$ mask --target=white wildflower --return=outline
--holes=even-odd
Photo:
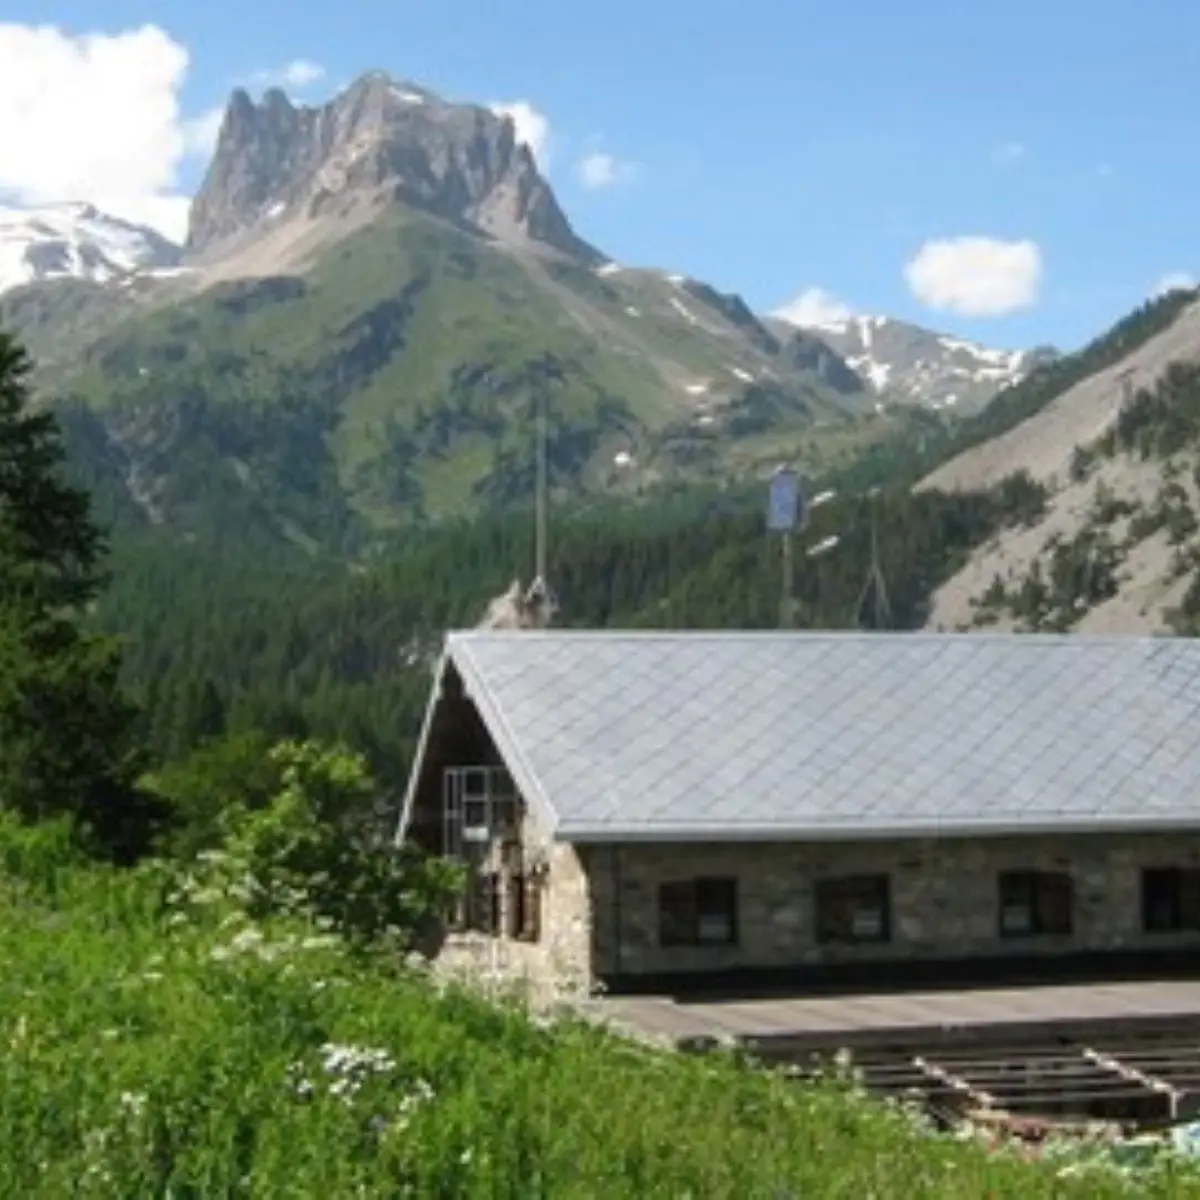
[[[264,935],[258,928],[250,927],[238,932],[231,941],[230,945],[233,950],[240,952],[247,952],[257,949],[264,940]]]

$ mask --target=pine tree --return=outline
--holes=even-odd
[[[26,355],[0,330],[0,804],[32,820],[68,813],[76,819],[81,832],[121,858],[137,852],[146,841],[150,814],[134,783],[141,766],[135,743],[135,712],[119,689],[120,647],[112,640],[87,634],[80,624],[106,583],[100,569],[106,541],[91,519],[88,496],[63,480],[64,453],[54,415],[31,409]]]

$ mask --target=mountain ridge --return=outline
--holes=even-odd
[[[972,340],[943,333],[886,315],[855,314],[835,319],[802,322],[777,314],[773,323],[803,329],[826,341],[872,388],[882,405],[919,403],[936,411],[945,410],[967,415],[977,412],[999,391],[1026,378],[1034,368],[1058,355],[1049,347],[1013,351],[990,348]]]
[[[684,274],[624,266],[578,237],[510,119],[475,105],[451,104],[426,90],[375,71],[322,105],[294,105],[277,89],[255,101],[235,91],[196,202],[180,267],[114,293],[87,281],[19,287],[0,301],[0,316],[24,330],[46,364],[39,382],[60,397],[121,514],[187,531],[213,521],[312,547],[368,537],[378,529],[526,502],[532,491],[532,418],[540,405],[549,415],[551,486],[557,498],[639,494],[663,486],[759,479],[781,461],[801,461],[813,475],[830,474],[908,434],[906,407],[871,387],[826,337],[758,315],[739,297]]]
[[[244,89],[234,89],[224,114],[212,159],[193,203],[186,243],[171,255],[172,271],[134,272],[137,304],[169,303],[225,282],[306,273],[330,247],[368,229],[397,206],[420,212],[485,239],[515,255],[559,295],[568,312],[580,313],[579,298],[559,288],[561,270],[546,269],[547,258],[590,268],[597,282],[628,290],[617,325],[641,315],[638,290],[619,287],[632,279],[668,281],[674,294],[665,298],[673,319],[703,329],[705,311],[716,308],[721,322],[740,329],[755,350],[775,355],[779,344],[790,344],[794,369],[813,372],[843,394],[876,392],[875,406],[922,402],[935,409],[955,406],[947,381],[964,369],[948,361],[931,365],[873,356],[833,327],[803,328],[753,313],[742,299],[682,274],[625,267],[581,238],[571,225],[528,147],[519,141],[512,118],[478,105],[449,102],[421,85],[372,70],[321,105],[294,104],[280,88],[268,89],[257,103]],[[1017,374],[1011,364],[1022,357],[958,342],[974,349],[973,375],[957,387],[970,393],[958,411],[967,411]],[[932,345],[948,360],[947,337],[886,318],[873,318],[883,340]],[[8,306],[30,313],[58,359],[65,355],[47,312],[49,298],[20,296]],[[681,375],[664,362],[675,388],[699,395],[711,382]],[[624,332],[590,314],[591,333],[627,342]],[[88,294],[77,290],[70,305],[85,309]],[[891,375],[907,379],[907,387],[881,385]],[[705,306],[698,314],[688,307],[687,292]],[[745,362],[727,364],[729,370],[746,373]],[[106,312],[99,323],[111,326],[115,316]],[[996,369],[997,355],[1009,368]]]

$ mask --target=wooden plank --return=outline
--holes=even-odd
[[[1180,1092],[1174,1086],[1157,1076],[1149,1074],[1126,1064],[1112,1055],[1089,1047],[1084,1049],[1084,1056],[1129,1080],[1138,1082],[1142,1087],[1167,1096],[1170,1113],[1173,1117],[1179,1108]]]
[[[981,1107],[990,1108],[995,1106],[994,1098],[985,1091],[974,1087],[967,1081],[943,1068],[938,1064],[918,1055],[912,1060],[915,1065],[935,1080],[953,1091],[968,1097]]]

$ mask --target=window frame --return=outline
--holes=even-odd
[[[701,948],[705,949],[735,947],[740,944],[740,910],[739,881],[736,876],[700,876],[692,878],[661,881],[658,887],[658,944],[664,948]],[[710,931],[717,927],[710,923],[706,934],[705,919],[723,923],[723,932],[713,937]]]
[[[1140,876],[1141,932],[1151,935],[1200,932],[1200,866],[1143,866]],[[1172,881],[1173,885],[1169,902],[1173,911],[1170,921],[1160,924],[1152,922],[1148,895],[1152,881],[1156,876],[1160,882]]]
[[[1076,887],[1074,877],[1069,869],[1011,869],[997,872],[996,883],[997,925],[1000,938],[1007,941],[1051,937],[1072,937],[1075,932]],[[1065,888],[1066,902],[1065,906],[1066,920],[1064,926],[1056,926],[1047,920],[1047,906],[1053,907],[1053,894],[1045,889]],[[1021,902],[1018,894],[1022,891],[1027,892],[1028,926],[1020,928],[1010,925],[1006,919],[1006,913]]]
[[[892,942],[892,883],[890,873],[878,872],[820,878],[815,881],[813,893],[815,939],[818,945],[882,945]],[[874,905],[867,904],[851,916],[846,930],[840,932],[836,927],[839,922],[830,917],[830,905],[853,906],[855,892],[860,893],[860,898],[873,890],[876,892]],[[862,912],[870,912],[873,906],[878,915],[877,932],[858,932],[854,926]]]

